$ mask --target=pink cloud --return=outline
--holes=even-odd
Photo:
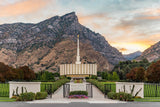
[[[22,0],[24,1],[15,2],[17,3],[10,4],[3,6],[0,7],[0,16],[2,17],[15,16],[19,15],[26,14],[30,13],[35,12],[44,7],[48,4],[49,4],[49,1],[51,0]]]

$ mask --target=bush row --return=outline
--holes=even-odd
[[[113,99],[117,99],[121,101],[133,101],[133,99],[132,95],[127,93],[121,92],[117,93],[113,92],[110,92],[107,94],[108,98]]]
[[[37,100],[41,99],[45,99],[47,96],[47,92],[37,92],[35,98]]]
[[[37,92],[36,94],[32,92],[26,92],[28,93],[23,93],[18,96],[14,96],[11,98],[15,98],[17,102],[18,101],[32,101],[36,99],[37,100],[41,99],[45,99],[47,96],[47,92]]]
[[[86,91],[72,91],[68,94],[71,95],[84,95],[88,96],[88,92]]]
[[[53,93],[60,87],[64,84],[70,81],[68,80],[70,79],[62,79],[58,80],[54,82],[42,82],[41,85],[41,92],[46,92],[47,90],[51,88],[51,92]],[[51,87],[50,88],[50,86],[51,86]]]
[[[116,84],[112,83],[102,82],[97,81],[99,80],[92,79],[88,79],[87,82],[89,82],[96,86],[98,88],[104,93],[105,93],[105,89],[104,85],[107,84],[106,89],[107,92],[113,91],[114,93],[116,90]]]
[[[100,82],[96,81],[98,80],[92,79],[87,79],[87,82],[89,82],[96,86],[98,88],[104,93],[105,89],[104,91],[104,84]]]

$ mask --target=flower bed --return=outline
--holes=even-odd
[[[81,80],[75,80],[74,83],[82,83],[84,82],[80,79]]]
[[[75,98],[82,99],[80,98],[88,99],[88,96],[84,95],[70,95],[69,98]]]

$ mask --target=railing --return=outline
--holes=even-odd
[[[68,98],[69,97],[70,89],[70,84],[64,84],[63,87],[63,96],[64,98]]]
[[[52,93],[54,92],[53,85],[54,84],[41,84],[41,92],[47,92],[50,98],[52,98]]]
[[[160,84],[150,83],[145,83],[144,86],[144,97],[160,97]]]
[[[9,97],[9,84],[7,83],[0,83],[0,97]]]
[[[108,93],[109,92],[116,92],[116,84],[104,84],[104,95],[105,99],[107,95]]]
[[[93,97],[93,93],[92,84],[90,83],[91,84],[86,84],[86,90],[88,93],[88,97],[92,98]]]

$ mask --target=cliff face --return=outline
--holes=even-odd
[[[17,23],[0,25],[0,61],[13,66],[17,66],[28,65],[36,71],[41,70],[57,71],[59,64],[64,63],[75,63],[76,55],[76,38],[79,33],[80,37],[80,53],[82,62],[95,63],[95,61],[98,65],[98,70],[104,70],[109,63],[111,68],[120,61],[125,60],[121,53],[115,48],[111,47],[104,37],[99,34],[92,31],[79,23],[77,17],[74,12],[61,16],[56,16],[36,24]]]
[[[143,52],[141,56],[137,58],[137,60],[141,60],[145,58],[150,62],[160,59],[160,42],[159,42],[155,44],[150,47]]]

